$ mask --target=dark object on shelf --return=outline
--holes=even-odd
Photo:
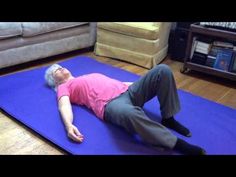
[[[236,73],[228,71],[221,70],[204,65],[197,64],[190,61],[191,50],[194,36],[195,37],[202,36],[208,36],[209,40],[211,37],[212,39],[219,38],[226,40],[234,41],[235,43],[236,39],[236,33],[234,32],[221,30],[212,28],[208,28],[200,25],[194,24],[192,24],[189,30],[188,40],[187,45],[183,68],[181,70],[182,73],[184,73],[188,71],[189,70],[194,70],[205,73],[221,77],[229,79],[236,81]],[[231,67],[231,71],[233,67],[234,69],[234,63],[233,66]],[[235,58],[234,61],[235,63]],[[232,61],[231,64],[232,66]]]
[[[188,36],[188,30],[183,28],[176,28],[174,32],[170,35],[173,35],[170,37],[169,44],[170,55],[171,59],[179,61],[184,61],[186,49]]]
[[[229,31],[234,32],[236,32],[236,23],[234,22],[201,22],[199,24],[202,26],[204,26],[209,28],[213,28],[221,30]]]
[[[169,42],[169,46],[168,53],[169,53],[172,60],[180,61],[183,62],[185,57],[187,42],[189,29],[191,24],[195,23],[193,22],[178,22],[177,21],[175,30],[171,31],[170,33]]]
[[[191,62],[196,63],[201,65],[205,65],[206,63],[207,57],[208,56],[201,53],[195,52],[194,52],[193,56],[191,60]]]
[[[176,27],[179,28],[187,29],[188,30],[190,28],[191,24],[195,23],[197,22],[177,22],[177,23]]]
[[[235,52],[231,61],[230,68],[230,72],[232,72],[236,73],[236,54]]]

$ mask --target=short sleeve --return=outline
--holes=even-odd
[[[68,88],[66,84],[61,84],[63,85],[59,85],[57,91],[57,97],[58,101],[62,96],[70,96],[70,93]]]

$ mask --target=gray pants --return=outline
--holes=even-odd
[[[168,129],[161,124],[148,118],[142,108],[145,103],[157,95],[159,101],[162,118],[168,118],[176,114],[180,109],[180,105],[175,82],[173,75],[169,67],[164,64],[160,64],[155,67],[137,81],[132,84],[126,92],[117,97],[113,99],[106,105],[105,110],[104,119],[107,121],[120,126],[124,128],[129,132],[133,134],[137,134],[141,137],[143,141],[151,145],[159,147],[163,147],[172,149],[176,143],[177,137],[171,133]]]

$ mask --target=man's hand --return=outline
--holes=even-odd
[[[67,129],[67,134],[69,138],[70,138],[76,142],[82,143],[83,140],[83,136],[79,131],[76,126],[72,125],[70,125]]]

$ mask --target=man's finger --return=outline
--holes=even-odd
[[[74,130],[76,135],[84,137],[83,136],[80,132],[79,132],[77,128],[76,129],[76,126]]]
[[[81,137],[74,135],[76,134],[71,133],[73,134],[69,134],[69,137],[73,140],[77,142],[82,142],[83,140],[83,138],[79,138]]]

